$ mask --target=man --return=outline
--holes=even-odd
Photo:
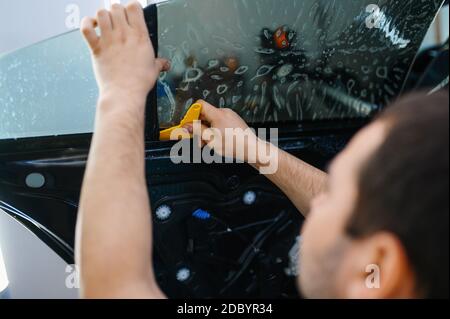
[[[449,236],[448,175],[449,150],[448,123],[448,92],[428,97],[417,95],[401,101],[393,106],[376,121],[358,134],[346,149],[332,164],[328,175],[280,150],[277,155],[278,169],[276,174],[266,176],[279,186],[302,212],[309,212],[303,234],[300,262],[300,287],[305,296],[315,298],[403,298],[448,297]],[[155,58],[144,21],[142,9],[136,2],[125,7],[114,5],[111,11],[99,11],[96,18],[83,19],[82,31],[92,51],[93,61],[100,92],[95,131],[81,195],[77,232],[76,253],[81,274],[82,296],[90,298],[165,298],[156,282],[152,265],[152,244],[151,213],[145,177],[144,148],[144,116],[146,95],[155,84],[160,71],[169,69],[168,61]],[[226,128],[247,128],[246,123],[231,110],[218,109],[202,101],[202,123],[223,132]],[[244,146],[251,148],[275,148],[254,136]],[[259,169],[263,164],[257,161],[253,165]],[[94,30],[97,25],[100,29],[100,37]]]

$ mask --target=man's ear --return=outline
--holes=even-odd
[[[355,299],[413,298],[416,297],[415,290],[415,277],[404,247],[398,238],[392,234],[385,232],[381,232],[364,239],[358,240],[352,250],[351,257],[347,263],[349,270],[344,292],[346,298]]]

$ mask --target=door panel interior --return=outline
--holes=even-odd
[[[301,215],[284,195],[264,177],[247,164],[173,164],[169,157],[171,143],[148,143],[147,160],[148,179],[154,224],[155,252],[155,267],[158,280],[163,290],[172,297],[297,297],[295,286],[296,259],[290,250],[297,244],[303,219]],[[74,236],[79,194],[88,151],[86,147],[63,148],[52,147],[38,151],[17,150],[0,156],[0,189],[0,207],[29,228],[70,264],[74,263],[73,254]],[[284,138],[279,146],[315,165],[323,168],[345,145],[355,129],[346,129],[299,138]],[[41,174],[45,185],[36,189],[27,185],[27,178],[32,174]],[[189,278],[183,281],[178,273],[189,270]]]

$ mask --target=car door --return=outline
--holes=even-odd
[[[247,164],[206,163],[190,164],[174,164],[169,153],[175,142],[160,142],[152,131],[146,138],[146,154],[147,176],[154,225],[155,269],[158,282],[168,297],[187,298],[237,297],[256,298],[289,298],[299,296],[294,282],[297,275],[298,250],[301,245],[300,230],[304,220],[301,214],[275,185]],[[18,51],[0,58],[0,208],[25,226],[69,264],[74,264],[74,238],[79,196],[87,160],[95,115],[97,92],[88,50],[78,32],[72,32]],[[343,111],[358,110],[358,116],[288,123],[280,122],[272,125],[279,130],[279,147],[318,168],[326,169],[327,164],[344,148],[353,135],[390,101],[397,97],[402,89],[381,87],[372,91],[380,94],[373,102],[368,95],[366,102],[353,88],[369,86],[379,70],[367,71],[358,49],[364,46],[369,54],[372,43],[361,35],[341,34],[346,45],[341,73],[345,79],[346,90],[328,90],[328,94],[321,95],[321,106],[340,104]],[[399,83],[403,83],[423,37],[441,2],[432,0],[429,5],[411,5],[413,10],[408,14],[401,12],[397,6],[387,13],[394,15],[397,22],[390,24],[407,31],[407,20],[419,15],[418,8],[427,12],[416,24],[411,42],[405,47],[392,47],[391,38],[378,34],[380,45],[371,47],[382,51],[381,43],[387,48],[381,53],[388,61],[380,61],[380,68],[398,71]],[[363,8],[359,18],[348,25],[362,24],[370,13]],[[353,70],[357,73],[371,72],[366,83],[364,77],[350,77]],[[319,16],[330,14],[324,6],[316,9]],[[154,127],[155,119],[150,116],[147,120],[148,127]],[[372,84],[387,84],[378,78]],[[319,76],[315,81],[319,82],[325,78]],[[313,40],[316,35],[306,34]]]

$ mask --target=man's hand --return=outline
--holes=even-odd
[[[194,130],[194,126],[190,124],[184,127],[191,133],[196,134],[202,145],[207,145],[215,150],[218,155],[234,157],[245,162],[249,162],[248,151],[250,149],[254,150],[259,142],[258,138],[241,117],[237,113],[230,109],[219,109],[204,101],[198,101],[202,106],[201,120],[202,122],[201,131]],[[239,138],[235,138],[230,148],[228,144],[230,135],[238,130]],[[246,150],[243,154],[238,150]]]
[[[155,84],[160,72],[169,68],[169,62],[164,59],[156,59],[144,18],[143,10],[139,2],[132,2],[126,7],[116,4],[112,6],[111,12],[104,10],[98,11],[96,18],[83,18],[81,30],[92,52],[94,68],[101,96],[113,93],[123,92],[131,98],[145,98]],[[100,37],[96,34],[95,26],[100,28]]]

